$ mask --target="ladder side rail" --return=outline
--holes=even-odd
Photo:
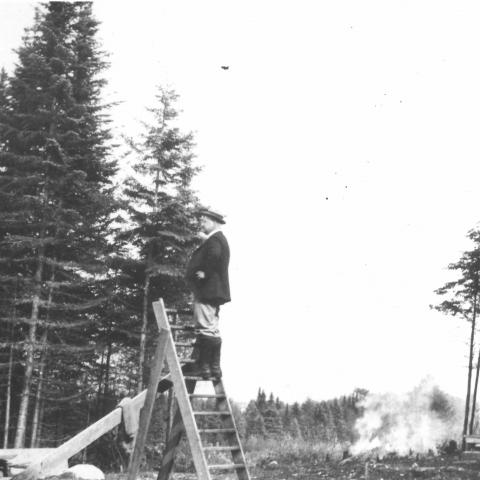
[[[167,329],[161,328],[158,338],[150,375],[149,384],[146,393],[144,404],[140,412],[139,424],[137,434],[135,438],[134,450],[130,460],[128,475],[127,480],[135,480],[138,473],[145,445],[154,405],[157,394],[157,390],[162,371],[166,350],[167,343],[170,333]]]
[[[157,478],[157,480],[168,480],[173,468],[177,448],[185,431],[181,412],[177,405],[173,418],[169,439],[165,447],[163,456]],[[195,385],[191,385],[191,389],[195,389]]]
[[[175,414],[174,407],[174,393],[173,389],[168,390],[167,405],[167,420],[165,436],[165,445],[169,444],[171,433],[173,426],[174,412]],[[179,316],[176,310],[171,312],[174,317],[174,323],[175,325],[178,321]],[[172,331],[173,339],[175,343],[177,339],[177,331]],[[167,308],[165,311],[168,312]]]
[[[220,410],[227,410],[230,414],[233,430],[234,428],[234,438],[238,446],[238,449],[231,452],[232,458],[234,464],[243,464],[246,468],[236,470],[239,480],[250,480],[250,478],[240,438],[230,403],[224,387],[223,380],[214,381],[214,389],[216,394],[219,395],[217,402],[217,408]]]
[[[173,386],[179,409],[182,416],[186,434],[190,445],[193,460],[199,480],[211,480],[211,478],[205,456],[202,449],[202,442],[196,424],[191,404],[189,398],[189,393],[187,389],[172,337],[170,334],[167,344],[166,357],[173,383]],[[170,329],[164,306],[163,300],[159,298],[159,301],[153,303],[153,308],[159,327]]]

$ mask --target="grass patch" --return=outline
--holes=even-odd
[[[321,442],[310,442],[300,439],[294,439],[287,437],[271,438],[251,437],[244,443],[244,448],[248,463],[261,467],[267,465],[271,462],[277,462],[280,464],[300,462],[311,463],[315,464],[331,460],[337,460],[342,458],[343,451],[347,449],[348,445],[338,444],[334,446]]]

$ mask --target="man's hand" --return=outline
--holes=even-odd
[[[205,277],[205,273],[202,271],[199,270],[195,272],[195,275],[197,279],[204,279]]]

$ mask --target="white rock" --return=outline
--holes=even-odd
[[[78,464],[66,470],[75,474],[78,479],[87,480],[105,480],[105,476],[103,472],[98,468],[93,465],[89,464]]]

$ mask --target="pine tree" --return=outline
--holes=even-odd
[[[245,414],[246,433],[247,437],[257,436],[258,437],[265,437],[266,433],[265,423],[262,415],[257,406],[256,402],[252,400],[248,403]]]
[[[333,417],[335,428],[336,437],[340,442],[347,440],[348,436],[347,426],[345,416],[345,408],[344,410],[343,405],[342,399],[335,398],[331,403],[331,409]]]
[[[6,71],[3,67],[0,71],[0,114],[1,112],[5,113],[5,109],[6,109],[8,104],[7,99],[7,98],[8,76]]]
[[[260,387],[257,394],[256,405],[256,406],[258,410],[262,416],[266,409],[267,403],[265,391],[263,391]]]
[[[315,438],[314,423],[315,402],[311,399],[307,399],[301,404],[300,409],[300,417],[299,421],[302,433],[303,438],[308,440],[312,440]]]
[[[148,110],[153,118],[151,124],[145,123],[146,131],[141,142],[129,139],[128,143],[135,157],[134,170],[137,174],[127,179],[124,193],[129,205],[128,210],[132,227],[124,231],[119,238],[128,240],[135,249],[138,255],[136,259],[126,258],[122,267],[130,279],[129,287],[131,302],[135,304],[141,312],[139,327],[140,340],[138,366],[138,391],[142,391],[145,380],[144,374],[147,345],[148,322],[151,300],[162,296],[169,305],[185,302],[185,285],[183,279],[183,271],[189,249],[194,245],[194,235],[197,229],[197,221],[195,215],[197,201],[191,188],[191,182],[198,169],[193,166],[193,137],[191,133],[183,134],[176,125],[177,111],[175,107],[178,97],[174,92],[160,87],[156,98],[158,106]]]
[[[29,30],[20,49],[18,65],[6,88],[6,107],[0,108],[0,169],[2,173],[0,180],[0,260],[7,274],[0,277],[1,289],[10,288],[14,277],[19,281],[19,295],[15,305],[18,334],[23,340],[23,383],[18,401],[17,424],[15,447],[24,447],[26,435],[26,424],[36,380],[39,376],[43,349],[57,370],[48,374],[55,380],[44,393],[46,397],[61,390],[60,399],[78,393],[80,386],[75,380],[81,375],[80,358],[72,358],[73,351],[84,359],[94,359],[94,346],[89,342],[95,318],[91,311],[98,303],[102,289],[97,280],[105,269],[105,262],[109,247],[107,237],[116,205],[110,183],[115,167],[114,163],[107,160],[109,133],[100,126],[105,124],[104,112],[99,98],[102,81],[95,78],[104,66],[94,38],[98,24],[91,16],[91,4],[86,2],[50,2],[36,12],[34,27]],[[3,323],[13,319],[9,315],[2,318]]]
[[[459,279],[449,282],[434,292],[439,295],[448,297],[433,308],[448,315],[459,316],[471,323],[469,347],[469,359],[467,379],[463,436],[465,436],[469,430],[469,426],[472,376],[476,326],[476,322],[478,309],[480,262],[480,232],[473,230],[469,232],[468,237],[474,244],[474,248],[470,251],[464,252],[459,261],[448,266],[448,269],[459,273]],[[477,366],[477,378],[475,383],[474,398],[471,410],[472,418],[470,422],[470,429],[472,429],[474,421],[476,397],[478,382],[478,373],[480,369],[480,351],[479,354],[479,362]],[[463,448],[465,448],[465,439],[463,439]]]
[[[273,402],[271,403],[269,402],[263,414],[264,423],[266,434],[271,437],[277,437],[281,435],[283,430],[282,428],[282,424],[280,415]]]

